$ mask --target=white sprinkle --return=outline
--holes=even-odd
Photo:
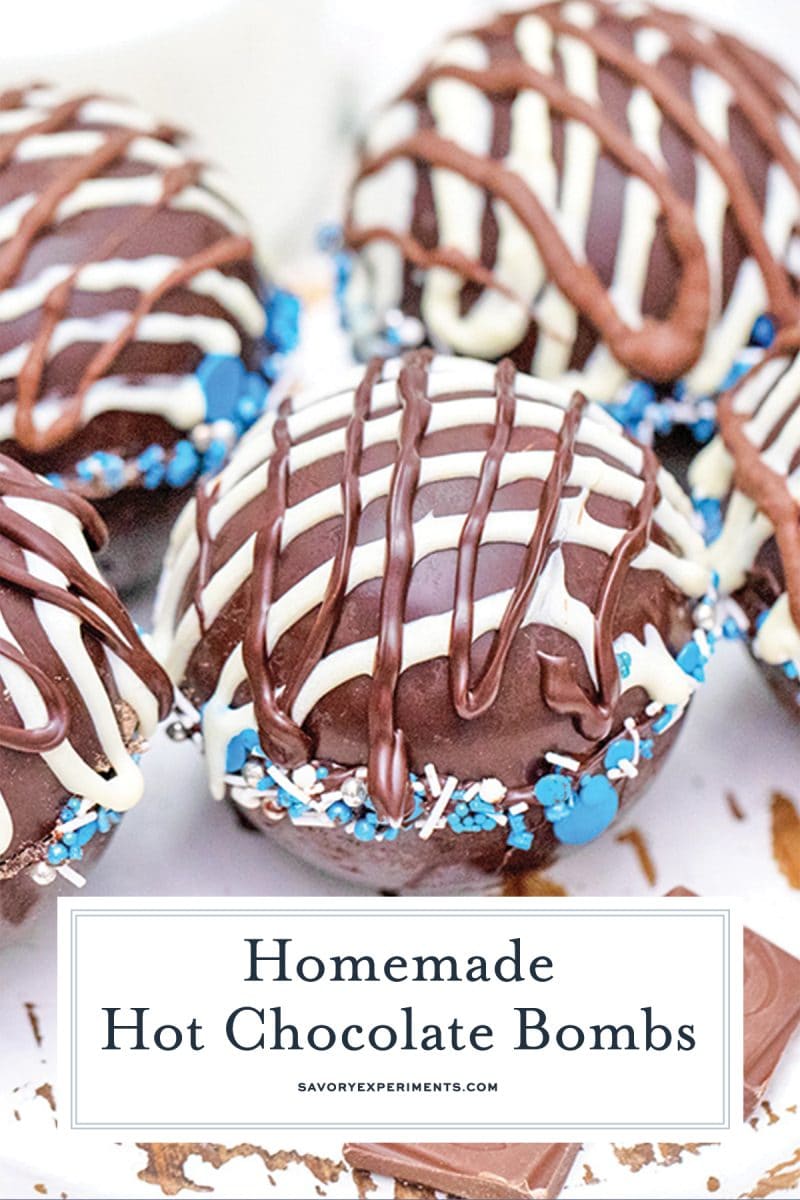
[[[647,716],[653,716],[659,713],[663,709],[663,704],[657,701],[651,701],[646,707],[645,712]]]
[[[77,871],[67,864],[63,864],[56,867],[57,872],[68,882],[77,888],[83,888],[86,883],[86,879]]]
[[[640,757],[640,735],[635,721],[633,717],[627,717],[624,723],[626,731],[628,732],[634,745],[634,756],[633,761],[634,765],[638,764]]]
[[[426,763],[424,769],[424,773],[428,783],[431,793],[434,798],[439,797],[442,789],[440,779],[434,767],[431,763]]]
[[[566,770],[573,771],[579,770],[580,766],[579,761],[571,757],[562,755],[552,752],[545,753],[545,760],[552,765],[560,766]]]
[[[72,832],[86,825],[96,819],[96,811],[87,812],[77,816],[69,821],[56,826],[56,832],[62,834]]]
[[[480,794],[482,799],[489,803],[493,804],[498,802],[504,798],[507,790],[504,784],[498,779],[494,777],[490,777],[482,780],[480,786]]]
[[[297,787],[287,774],[273,763],[268,769],[267,774],[274,780],[277,785],[289,794],[303,803],[307,803],[308,799],[307,795]]]
[[[521,800],[509,808],[508,811],[511,815],[517,815],[528,811],[529,807],[528,802]]]
[[[467,804],[479,793],[479,784],[474,783],[466,789],[463,799]]]
[[[435,804],[431,810],[420,831],[419,837],[423,840],[427,840],[432,834],[449,803],[457,782],[454,776],[448,776]]]
[[[501,812],[495,812],[494,817],[495,821],[502,826],[506,826],[508,822],[505,814]]]
[[[293,781],[302,791],[307,792],[317,783],[315,768],[310,764],[305,764],[292,771],[291,777]]]

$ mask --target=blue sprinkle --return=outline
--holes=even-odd
[[[166,471],[164,462],[166,455],[164,448],[156,444],[150,444],[138,457],[136,461],[139,470],[142,476],[142,483],[146,490],[153,490],[161,485],[163,481]]]
[[[630,674],[632,661],[630,653],[626,651],[620,651],[616,656],[621,679],[627,679]]]
[[[249,754],[258,744],[258,735],[255,730],[247,729],[235,735],[229,741],[226,753],[226,773],[234,774],[241,770]]]
[[[750,338],[750,344],[762,348],[769,348],[774,341],[776,332],[775,323],[772,317],[767,314],[763,314],[756,319],[751,331]]]
[[[526,851],[530,849],[533,843],[534,835],[527,831],[512,831],[507,840],[507,845]]]
[[[628,421],[639,421],[644,417],[649,406],[656,401],[656,390],[652,385],[643,380],[637,380],[631,386],[625,401],[625,407]]]
[[[604,758],[604,767],[609,770],[619,767],[620,762],[624,760],[632,762],[635,756],[635,748],[634,743],[626,739],[622,739],[611,744],[607,749]]]
[[[454,812],[448,815],[447,820],[448,825],[454,832],[458,833],[462,832],[464,827],[461,819],[461,815]]]
[[[694,507],[700,516],[703,524],[704,537],[707,544],[713,542],[721,534],[723,522],[722,506],[719,500],[712,498],[694,499]]]
[[[182,487],[189,483],[198,473],[200,465],[200,458],[194,446],[188,440],[181,440],[175,445],[172,458],[167,466],[165,475],[167,483],[173,487]]]
[[[649,738],[650,739],[641,739],[639,748],[641,757],[649,760],[653,757],[654,745],[653,739]]]
[[[102,834],[108,833],[111,827],[111,822],[109,818],[109,814],[102,808],[98,810],[97,817],[97,829]]]
[[[669,704],[665,706],[663,713],[654,721],[653,729],[656,734],[662,733],[671,723],[677,708],[675,704]]]
[[[65,806],[65,807],[61,809],[59,814],[59,818],[62,823],[66,823],[73,819],[74,815],[72,811],[69,807]]]
[[[791,680],[796,680],[800,675],[797,664],[793,661],[789,661],[783,665],[783,670],[786,677]]]
[[[83,850],[81,846],[77,844],[75,844],[70,847],[68,856],[70,860],[81,860],[83,857]]]
[[[383,841],[392,841],[396,839],[399,833],[399,829],[396,827],[390,826],[383,830]]]
[[[321,765],[316,768],[316,774],[318,781],[329,776],[329,770],[325,765]]]
[[[353,831],[355,837],[360,841],[365,842],[373,840],[375,836],[375,825],[367,819],[363,818],[356,822]]]
[[[761,627],[767,619],[769,615],[769,610],[763,610],[756,616],[755,621],[755,627],[758,631]]]
[[[68,856],[68,848],[60,843],[54,843],[48,848],[47,855],[47,859],[50,864],[55,866],[66,860]]]
[[[228,452],[228,447],[222,439],[216,438],[211,441],[203,457],[203,472],[206,474],[216,474],[224,464],[226,460]]]
[[[705,444],[713,437],[716,431],[716,424],[711,418],[700,418],[690,426],[694,439],[700,444]]]
[[[684,646],[677,656],[676,662],[686,673],[700,682],[705,681],[705,673],[704,669],[706,660],[697,643],[693,640]]]
[[[63,834],[61,838],[62,843],[66,846],[70,847],[75,844],[77,836],[75,832],[69,832]]]
[[[721,391],[726,391],[734,387],[750,368],[750,364],[743,360],[737,360],[733,364],[724,378],[720,388]]]
[[[198,366],[195,373],[204,393],[206,402],[206,421],[211,422],[223,419],[230,419],[235,412],[237,403],[244,390],[246,370],[242,361],[238,356],[225,354],[207,354]]]
[[[82,846],[86,845],[92,838],[98,830],[98,825],[96,821],[91,821],[76,831],[77,845]]]
[[[116,825],[120,823],[121,819],[121,815],[113,810],[107,810],[107,815],[109,820],[112,825]]]
[[[590,841],[598,836],[610,825],[617,813],[619,805],[617,793],[608,779],[603,775],[582,777],[578,796],[578,801],[563,818],[554,824],[554,834],[561,844],[580,845]]]
[[[733,642],[743,635],[734,617],[726,617],[722,623],[722,636]]]
[[[567,776],[559,774],[550,774],[541,778],[534,787],[534,794],[539,803],[546,807],[556,803],[562,803],[569,802],[573,796],[573,790],[571,781]]]
[[[57,473],[50,473],[45,476],[50,484],[58,488],[63,489],[65,486],[63,476]]]
[[[268,339],[280,352],[287,353],[297,346],[299,338],[300,302],[298,298],[285,290],[273,288],[267,298],[266,307],[266,316],[267,320],[266,335]]]
[[[337,800],[330,805],[326,810],[327,816],[335,822],[339,821],[345,824],[351,820],[353,813],[350,807],[342,800]]]

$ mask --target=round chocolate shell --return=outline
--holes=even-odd
[[[642,3],[615,5],[599,0],[561,0],[500,15],[488,25],[450,37],[394,103],[375,118],[367,131],[345,221],[344,243],[354,254],[343,306],[357,345],[374,354],[376,345],[420,342],[493,361],[508,354],[521,369],[549,379],[580,370],[586,394],[608,403],[628,427],[665,433],[674,421],[693,424],[701,439],[713,431],[711,396],[773,336],[775,324],[797,320],[796,281],[787,263],[800,208],[800,93],[782,69],[750,47],[687,16]]]
[[[293,338],[293,299],[267,289],[257,274],[247,227],[217,172],[195,156],[182,134],[130,104],[91,95],[70,96],[50,87],[36,86],[0,94],[0,450],[97,504],[109,521],[116,550],[128,544],[124,534],[145,525],[168,505],[165,489],[185,490],[200,470],[217,467],[240,432],[262,412],[272,373]],[[160,560],[154,529],[147,555],[128,552],[115,562],[116,581],[127,585],[157,571]]]
[[[504,865],[521,869],[546,863],[562,846],[580,844],[603,832],[658,768],[701,676],[710,646],[694,612],[708,619],[710,579],[689,501],[649,450],[634,443],[606,412],[569,388],[519,374],[508,359],[496,365],[417,352],[355,370],[340,386],[286,400],[247,434],[224,472],[200,489],[175,527],[159,592],[154,646],[188,704],[197,710],[213,795],[230,798],[247,820],[283,838],[291,850],[338,874],[388,889],[472,887]]]
[[[719,434],[692,463],[690,478],[696,505],[705,520],[710,547],[708,560],[719,575],[720,589],[731,598],[724,630],[731,637],[743,636],[780,698],[798,715],[800,703],[800,326],[782,331],[769,355],[719,401]]]
[[[24,920],[44,885],[59,880],[82,884],[80,859],[94,856],[119,817],[139,800],[143,786],[138,760],[146,738],[172,705],[172,689],[167,677],[142,644],[131,619],[114,591],[103,581],[91,553],[105,542],[105,526],[87,501],[56,488],[0,454],[0,817],[0,942]]]

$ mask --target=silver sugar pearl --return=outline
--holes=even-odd
[[[176,719],[166,727],[167,736],[174,742],[181,742],[187,740],[190,736],[189,731],[184,723]]]
[[[345,779],[340,786],[340,790],[343,796],[349,801],[356,801],[363,804],[367,797],[367,790],[363,782],[355,777],[352,776]]]
[[[250,787],[256,787],[264,777],[265,773],[263,765],[256,761],[247,761],[242,768],[242,777],[246,785]]]
[[[39,861],[30,867],[28,873],[31,880],[38,885],[42,886],[46,886],[54,882],[57,876],[55,869],[48,863],[44,861]]]

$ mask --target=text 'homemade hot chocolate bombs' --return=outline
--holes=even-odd
[[[144,647],[122,603],[102,579],[91,554],[106,538],[103,524],[88,502],[55,488],[4,456],[0,456],[0,843],[0,943],[9,926],[22,922],[43,886],[60,875],[79,886],[83,883],[78,860],[93,856],[120,815],[140,799],[143,783],[137,760],[145,738],[169,710],[173,694],[169,680]]]
[[[266,290],[258,277],[245,221],[226,195],[224,179],[194,155],[181,133],[130,104],[89,95],[71,96],[43,85],[0,94],[0,449],[63,486],[98,503],[112,530],[113,576],[126,584],[158,568],[157,527],[164,527],[164,537],[183,499],[170,500],[203,469],[217,468],[233,440],[262,410],[275,360],[267,355],[292,341],[292,298]]]
[[[647,450],[630,441],[613,418],[576,392],[517,373],[508,359],[497,365],[418,352],[358,370],[340,386],[287,400],[248,433],[220,477],[202,487],[176,524],[160,589],[154,645],[181,690],[199,712],[213,794],[232,798],[246,818],[284,838],[287,846],[331,870],[385,887],[468,886],[481,872],[546,863],[562,844],[584,843],[602,832],[654,772],[703,673],[711,643],[694,622],[697,601],[705,620],[710,582],[688,500]]]
[[[719,401],[719,434],[691,465],[690,476],[697,507],[705,518],[710,545],[708,558],[719,575],[721,590],[731,595],[736,603],[725,628],[732,637],[742,632],[778,693],[796,713],[800,702],[800,326],[782,332],[770,354]]]
[[[703,437],[714,407],[695,402],[714,393],[774,334],[774,323],[797,319],[796,280],[787,266],[800,209],[800,93],[780,68],[743,43],[687,17],[638,2],[615,5],[598,0],[566,0],[500,16],[486,26],[450,37],[395,103],[373,119],[366,136],[344,230],[345,245],[355,252],[344,307],[358,346],[425,338],[434,346],[495,360],[509,354],[521,368],[551,379],[582,368],[587,395],[615,403],[615,413],[627,424],[666,430],[674,419],[695,424]]]

